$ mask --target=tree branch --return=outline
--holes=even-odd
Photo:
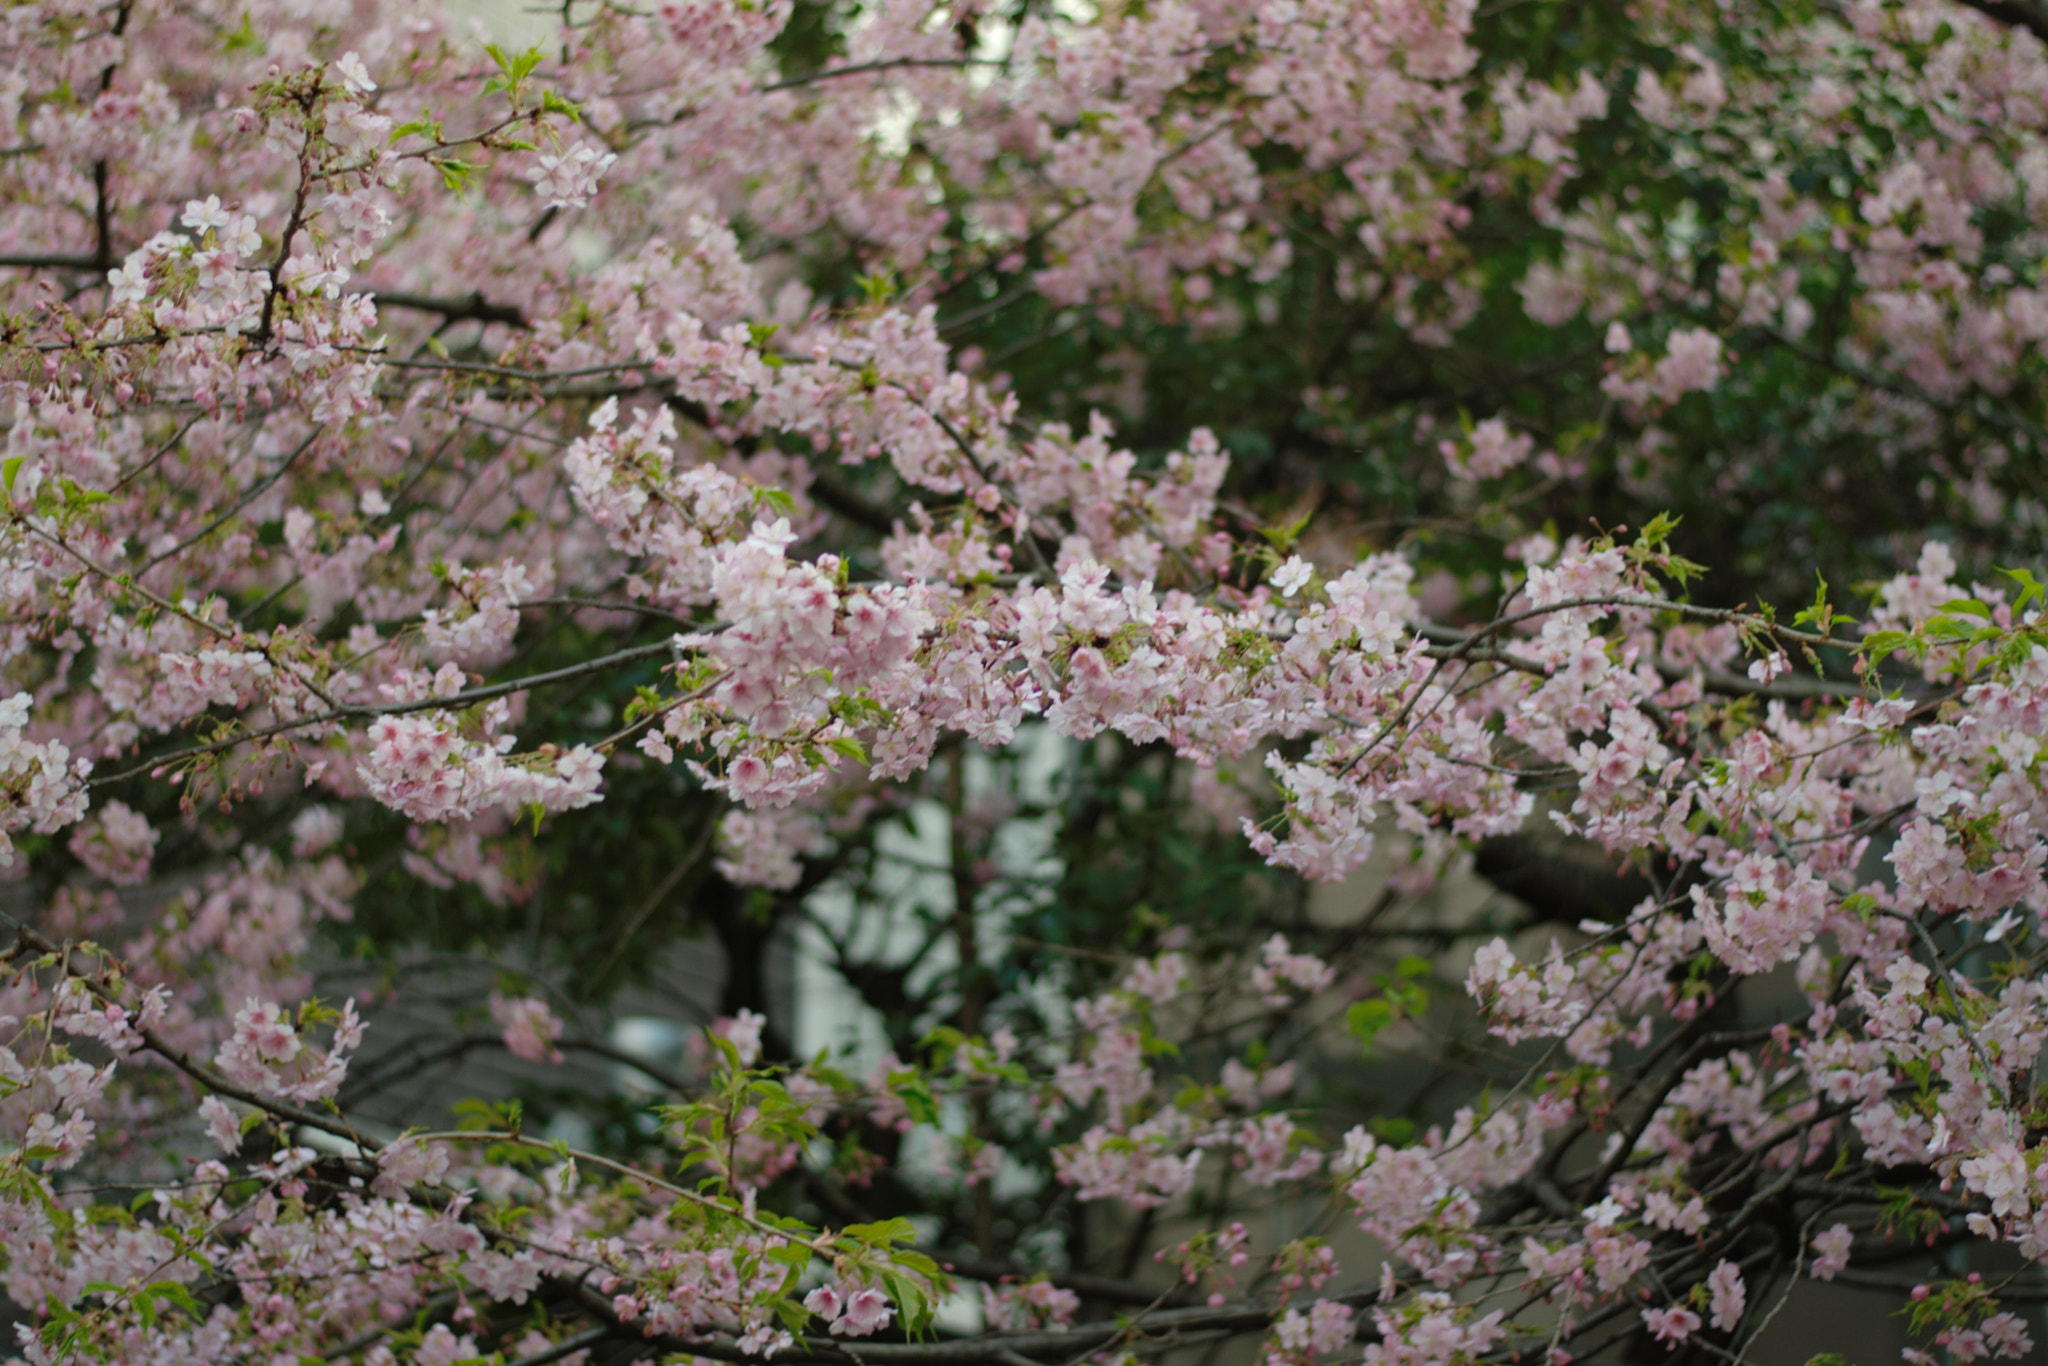
[[[344,1120],[308,1110],[240,1087],[169,1043],[153,1029],[132,1027],[150,1050],[212,1092],[241,1101],[291,1123],[309,1127],[353,1143],[363,1153],[373,1153],[382,1146],[357,1134]],[[90,974],[75,971],[70,960],[73,948],[55,943],[12,915],[0,910],[0,920],[13,929],[19,942],[40,953],[57,955],[66,975],[79,981],[97,999],[108,1005],[120,1004],[111,993],[97,983]]]
[[[1045,1279],[1054,1285],[1094,1299],[1115,1303],[1150,1304],[1157,1298],[1158,1289],[1120,1278],[1073,1271],[1050,1271],[1044,1273]],[[1006,1278],[1026,1279],[1042,1273],[1000,1261],[957,1257],[942,1259],[942,1265],[959,1274],[973,1279],[998,1282]]]
[[[518,306],[491,302],[478,290],[466,297],[448,298],[403,292],[373,292],[370,297],[378,306],[438,314],[451,321],[474,321],[503,324],[518,329],[525,329],[531,326]]]
[[[955,58],[921,58],[899,57],[852,65],[822,69],[802,76],[792,77],[765,85],[760,89],[765,93],[795,88],[836,78],[910,68],[962,69],[977,66],[1003,66],[1001,59]]]
[[[870,502],[854,489],[826,471],[814,474],[807,492],[814,501],[857,525],[885,536],[893,532],[895,519],[887,510]]]
[[[83,271],[91,271],[98,268],[98,260],[94,256],[28,254],[0,256],[0,268],[37,269],[63,269]]]
[[[202,757],[244,744],[354,719],[366,719],[443,708],[455,710],[536,687],[576,679],[615,665],[671,652],[673,644],[667,641],[632,647],[574,665],[500,683],[471,688],[453,694],[385,704],[353,704],[162,755],[122,772],[88,780],[89,786],[102,786],[124,781],[187,759]]]
[[[1243,1304],[1158,1311],[1051,1331],[911,1343],[863,1342],[857,1348],[829,1338],[799,1336],[795,1346],[776,1353],[773,1360],[783,1366],[1016,1366],[1017,1361],[1069,1360],[1140,1332],[1183,1331],[1257,1332],[1266,1330],[1282,1310],[1279,1306]],[[723,1335],[691,1340],[636,1331],[633,1324],[617,1319],[610,1300],[585,1284],[575,1286],[576,1297],[587,1313],[612,1325],[621,1340],[640,1341],[659,1349],[732,1362],[758,1362],[760,1358],[742,1351],[734,1338]],[[1323,1297],[1355,1307],[1372,1301],[1377,1291],[1359,1291]]]

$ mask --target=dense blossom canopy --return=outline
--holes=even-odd
[[[583,1352],[899,1366],[1148,1358],[1246,1333],[1269,1366],[1425,1366],[1611,1351],[1735,1360],[1805,1279],[1883,1286],[1951,1360],[2022,1356],[2048,1250],[2045,1095],[2048,634],[2037,580],[2048,318],[2048,57],[2019,5],[1643,1],[1550,43],[1558,9],[1439,0],[1179,0],[1087,5],[572,0],[540,46],[510,52],[415,4],[35,0],[0,21],[0,844],[15,884],[0,991],[0,1258],[24,1362],[556,1362]],[[760,1015],[727,1016],[640,1149],[614,1156],[535,1135],[514,1109],[384,1135],[347,1104],[373,998],[311,999],[314,949],[396,878],[515,903],[533,894],[536,843],[619,802],[648,830],[708,800],[714,876],[772,899],[814,891],[810,867],[902,811],[905,785],[964,765],[1031,732],[1172,756],[1190,809],[1290,876],[1335,883],[1399,846],[1386,898],[1417,901],[1481,847],[1543,834],[1629,870],[1641,897],[1523,938],[1436,926],[1509,1079],[1425,1130],[1324,1127],[1279,1022],[1333,1012],[1363,1044],[1432,1019],[1426,956],[1369,978],[1346,942],[1219,929],[1175,907],[1020,1031],[971,960],[986,816],[957,826],[962,984],[928,1031],[865,1078],[767,1053]],[[1173,1283],[1053,1274],[990,1239],[1004,1161],[1083,1201],[1212,1219],[1157,1249]],[[921,1251],[855,1137],[920,1132],[938,1148],[983,1260]],[[483,1006],[504,1049],[544,1067],[575,1043],[547,992],[511,984]],[[1707,597],[1692,529],[1747,583],[1808,592],[1890,563],[1855,604],[1827,586],[1797,613]],[[1235,493],[1239,469],[1283,500],[1322,455],[1357,495],[1325,534]],[[1319,1208],[1314,1235],[1274,1243],[1224,1212],[1246,1186]],[[981,1335],[932,1338],[935,1312],[970,1276],[983,1281]],[[1957,1273],[1933,1284],[1864,1268],[1926,1245]],[[1340,1258],[1322,1236],[1342,1224],[1371,1234],[1385,1258]],[[1009,315],[1043,320],[1048,352],[1003,345]],[[1368,515],[1389,470],[1408,492],[1385,526]],[[1775,1018],[1730,1008],[1769,978]],[[1061,393],[1045,368],[1106,383]]]

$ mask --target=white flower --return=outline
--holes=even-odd
[[[135,253],[124,266],[108,271],[108,281],[111,288],[109,304],[115,307],[125,304],[142,302],[147,296],[147,269],[139,253]]]
[[[595,788],[600,780],[604,759],[588,746],[578,746],[557,758],[556,768],[559,775],[573,786],[587,790]]]
[[[1299,555],[1291,557],[1272,574],[1270,582],[1281,591],[1283,597],[1291,598],[1309,582],[1313,572],[1310,564]]]
[[[552,207],[584,207],[596,192],[598,180],[618,159],[611,153],[600,154],[585,146],[579,146],[562,156],[540,155],[537,169],[532,174],[537,193]]]
[[[206,230],[226,228],[231,216],[223,206],[217,195],[209,195],[205,201],[188,201],[181,219],[182,223],[203,234]]]
[[[260,249],[262,240],[253,215],[234,215],[218,233],[218,239],[221,245],[241,257],[252,255]]]
[[[1587,1224],[1611,1227],[1619,1223],[1627,1214],[1626,1208],[1614,1197],[1610,1195],[1597,1204],[1586,1208],[1581,1213]]]
[[[367,93],[377,89],[377,84],[369,75],[359,55],[351,50],[334,63],[334,70],[340,77],[346,90],[353,94]]]

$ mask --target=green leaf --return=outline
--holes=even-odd
[[[2024,568],[2018,569],[2004,569],[1999,572],[2015,580],[2021,587],[2020,594],[2014,604],[2015,612],[2022,612],[2031,604],[2048,597],[2048,586],[2037,581],[2030,571]]]
[[[6,459],[0,466],[0,479],[4,479],[5,488],[10,494],[13,490],[19,470],[26,457],[22,455]]]
[[[922,1081],[913,1077],[909,1082],[898,1086],[892,1077],[891,1087],[904,1103],[906,1111],[912,1119],[920,1123],[937,1124],[940,1118],[939,1109],[933,1097]]]
[[[1259,527],[1260,534],[1269,542],[1276,554],[1286,553],[1297,540],[1310,521],[1312,513],[1304,513],[1291,523],[1280,527]]]
[[[238,27],[227,35],[223,42],[223,51],[230,53],[251,53],[262,56],[266,49],[266,44],[253,28],[251,16],[245,11]]]
[[[893,272],[884,269],[857,277],[856,282],[872,304],[884,304],[894,297],[898,287]]]
[[[1413,1140],[1416,1130],[1415,1122],[1405,1117],[1397,1116],[1376,1116],[1369,1121],[1369,1127],[1374,1134],[1386,1142],[1398,1146],[1404,1146]]]
[[[457,158],[429,158],[430,162],[441,174],[445,188],[454,193],[463,193],[468,187],[470,179],[477,169],[475,165]]]
[[[1682,519],[1661,510],[1652,516],[1639,533],[1639,543],[1647,547],[1660,546],[1669,540],[1670,534],[1677,529]]]
[[[1827,601],[1828,587],[1826,579],[1817,573],[1818,586],[1813,604],[1795,614],[1794,625],[1810,625],[1823,634],[1828,634],[1836,620],[1841,619]]]
[[[194,1317],[203,1317],[201,1306],[185,1286],[175,1282],[164,1281],[147,1284],[138,1293],[138,1301],[145,1304],[158,1299],[168,1301]]]
[[[869,1246],[886,1248],[895,1242],[914,1243],[916,1238],[916,1228],[906,1218],[896,1217],[888,1220],[869,1224],[850,1225],[842,1230],[842,1235]]]
[[[1376,998],[1354,1003],[1346,1012],[1347,1029],[1366,1047],[1370,1048],[1379,1032],[1394,1021],[1396,1013],[1392,1005],[1385,1000]]]
[[[1941,604],[1939,611],[1947,613],[1961,613],[1975,616],[1988,620],[1992,617],[1993,612],[1990,606],[1974,599],[1956,599]]]

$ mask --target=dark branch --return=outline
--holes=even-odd
[[[1276,1306],[1239,1304],[1216,1307],[1198,1307],[1142,1313],[1114,1321],[1077,1325],[1069,1329],[911,1343],[863,1342],[857,1348],[828,1338],[799,1336],[794,1347],[778,1352],[774,1359],[783,1366],[1014,1366],[1018,1360],[1065,1360],[1145,1334],[1168,1332],[1260,1332],[1268,1329],[1280,1311]],[[732,1362],[758,1361],[758,1357],[742,1351],[732,1338],[722,1335],[690,1340],[643,1333],[635,1324],[619,1320],[609,1299],[587,1284],[577,1283],[572,1291],[586,1314],[610,1325],[621,1339],[640,1341],[659,1349]],[[1326,1297],[1355,1306],[1370,1301],[1376,1292],[1363,1291]]]
[[[91,271],[99,268],[96,258],[91,256],[26,254],[0,256],[0,268],[35,269],[47,269]]]
[[[858,492],[829,473],[820,472],[815,475],[807,491],[814,501],[859,526],[885,536],[893,532],[895,520],[888,511],[870,502]]]
[[[1069,1271],[1052,1271],[1044,1274],[1050,1283],[1088,1297],[1108,1302],[1142,1305],[1154,1303],[1160,1295],[1157,1288],[1114,1277]],[[1023,1279],[1039,1273],[1004,1262],[967,1258],[946,1258],[943,1262],[949,1271],[978,1280],[999,1281],[1007,1277]]]
[[[438,314],[450,321],[475,321],[487,323],[499,323],[522,330],[530,326],[521,309],[514,305],[495,303],[487,300],[479,289],[466,297],[447,298],[402,292],[376,292],[371,296],[379,306]]]
[[[799,87],[831,79],[898,69],[922,68],[961,69],[976,66],[1002,66],[1000,59],[954,58],[903,58],[886,59],[860,64],[828,68],[761,86],[764,93]]]

